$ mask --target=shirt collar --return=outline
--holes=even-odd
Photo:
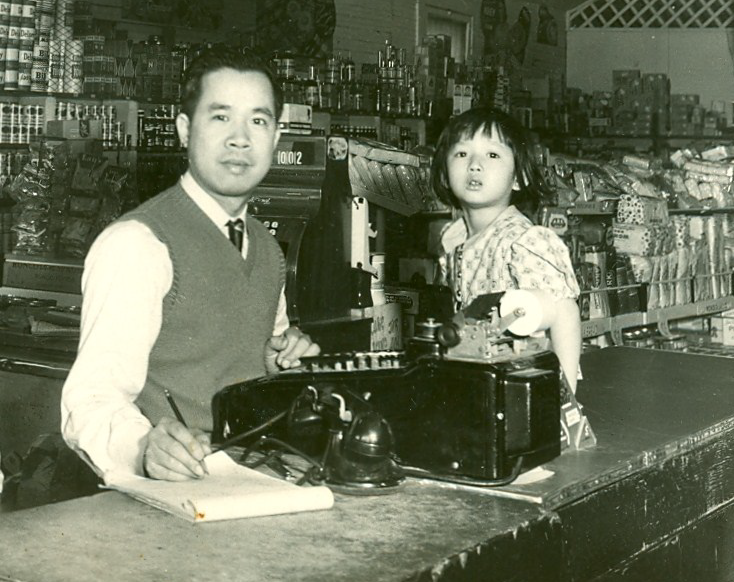
[[[245,220],[247,205],[238,216],[230,216],[198,183],[191,174],[189,170],[180,178],[180,184],[186,193],[196,204],[220,229],[225,227],[228,221],[240,218]]]
[[[443,249],[445,253],[449,253],[465,242],[485,236],[490,230],[489,226],[481,232],[476,234],[472,237],[468,237],[468,229],[462,216],[446,227],[441,237]],[[497,227],[502,220],[509,219],[522,214],[512,205],[510,205],[500,213],[490,226]]]

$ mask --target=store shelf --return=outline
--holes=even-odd
[[[614,213],[617,200],[608,199],[610,200],[599,200],[575,202],[573,206],[567,208],[566,212],[570,215],[576,215],[580,216],[589,215],[609,215]]]
[[[623,329],[640,326],[645,324],[645,313],[641,312],[632,312],[612,317],[591,319],[581,322],[581,328],[582,338],[586,339],[609,333],[615,335]]]
[[[678,148],[688,146],[692,144],[706,144],[731,139],[728,135],[711,136],[697,135],[599,135],[597,136],[561,136],[560,139],[568,145],[572,144],[583,145],[596,149],[609,147],[623,149],[632,149],[642,151],[648,150],[655,144],[665,145],[669,147]]]
[[[725,207],[723,208],[700,208],[678,209],[669,209],[669,214],[674,215],[705,216],[719,214],[727,214],[734,213],[734,207]]]
[[[612,317],[591,319],[581,322],[581,332],[584,339],[595,337],[606,333],[610,333],[615,344],[621,343],[621,331],[629,328],[652,324],[656,324],[663,333],[667,333],[667,323],[672,320],[706,316],[729,310],[734,308],[734,295],[729,295],[724,297],[669,307],[649,310],[645,312],[633,312]]]
[[[369,190],[367,190],[358,185],[352,184],[352,195],[356,197],[363,197],[376,205],[405,216],[410,216],[417,213],[420,209],[395,200],[385,195]]]
[[[585,216],[601,216],[612,215],[616,213],[615,205],[617,201],[609,199],[610,200],[599,200],[575,202],[574,205],[565,209],[568,215]],[[706,216],[720,214],[727,214],[734,213],[734,207],[726,207],[722,208],[689,208],[685,209],[677,208],[672,208],[668,209],[668,215]]]

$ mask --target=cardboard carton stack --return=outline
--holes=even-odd
[[[660,73],[641,74],[636,68],[629,70],[615,70],[612,75],[613,97],[612,113],[614,133],[618,135],[655,135],[667,133],[670,121],[670,82],[666,74]]]

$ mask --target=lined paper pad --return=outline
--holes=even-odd
[[[293,483],[269,476],[238,464],[222,450],[206,457],[206,463],[209,474],[203,478],[180,482],[162,481],[126,474],[121,476],[110,472],[105,476],[106,488],[117,490],[147,504],[193,522],[213,521],[326,509],[333,507],[334,499],[331,490],[323,486],[298,486]]]

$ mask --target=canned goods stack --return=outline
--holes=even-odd
[[[34,92],[46,92],[48,88],[48,79],[50,40],[50,29],[43,29],[37,28],[33,48],[31,68],[31,83],[30,90]],[[36,18],[37,25],[44,22],[44,18]]]
[[[43,105],[25,105],[15,102],[5,102],[0,104],[0,144],[16,144],[29,143],[33,137],[43,133],[45,118]]]
[[[5,74],[6,62],[5,64],[6,52],[6,48],[8,40],[10,15],[10,0],[0,0],[0,87],[4,87]]]
[[[66,40],[65,52],[66,54],[66,61],[64,69],[63,84],[63,91],[67,93],[73,93],[78,94],[82,92],[84,87],[84,79],[82,70],[83,62],[83,41],[76,39]]]
[[[5,47],[5,72],[3,89],[7,90],[18,90],[18,84],[19,64],[20,36],[21,24],[23,9],[23,0],[11,0],[9,4],[9,16],[7,32],[7,39]]]
[[[80,38],[83,44],[82,53],[83,65],[82,69],[83,79],[83,89],[85,93],[100,96],[113,95],[112,85],[115,78],[116,64],[115,57],[105,53],[105,37],[97,35],[91,35]]]
[[[123,124],[117,121],[117,111],[115,106],[111,105],[102,105],[99,118],[102,120],[102,143],[103,149],[113,149],[124,146],[124,129],[122,129]]]
[[[48,86],[49,92],[67,92],[65,83],[72,75],[72,63],[68,52],[70,43],[73,39],[73,0],[56,0],[54,20],[50,38]],[[81,58],[76,65],[81,68]]]
[[[138,149],[154,151],[176,151],[180,149],[180,145],[175,126],[175,119],[179,112],[179,107],[176,105],[159,106],[147,116],[144,109],[138,109]]]
[[[37,0],[23,0],[20,27],[18,66],[18,89],[24,91],[29,91],[31,88],[31,74],[35,35],[36,37],[36,18]]]
[[[55,19],[54,12],[54,0],[37,0],[35,11],[35,34],[34,38],[30,76],[30,90],[34,92],[46,92],[48,89],[48,81],[50,65],[49,57],[50,51],[50,42],[51,30]]]
[[[102,145],[104,149],[117,149],[125,146],[125,123],[117,121],[117,108],[113,105],[108,105],[84,104],[62,101],[57,101],[56,105],[55,118],[58,120],[67,120],[82,119],[97,120],[101,121],[102,133]]]

